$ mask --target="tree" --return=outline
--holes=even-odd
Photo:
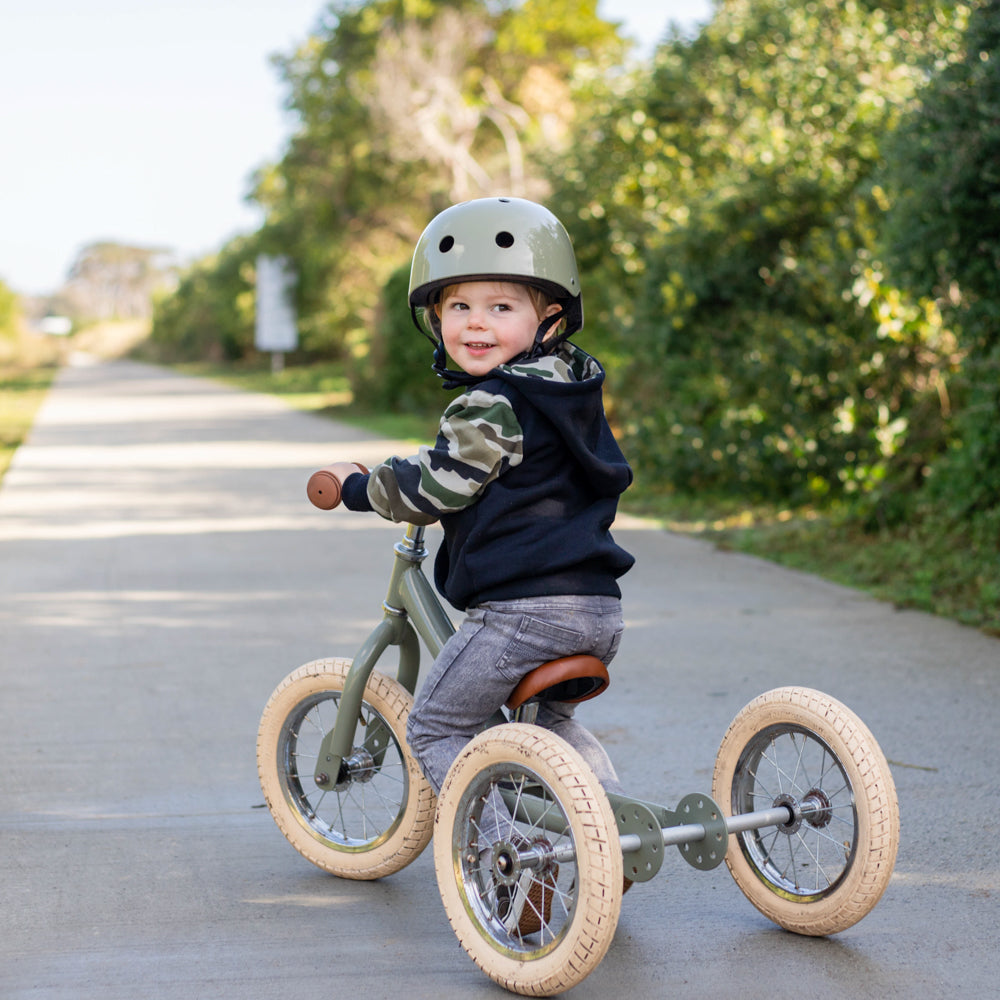
[[[17,333],[17,320],[19,312],[19,305],[17,296],[1,278],[0,281],[0,340],[13,339]]]
[[[652,73],[619,102],[606,101],[600,116],[587,122],[556,197],[583,206],[572,232],[585,260],[609,252],[619,274],[603,264],[604,315],[621,328],[616,340],[632,356],[613,374],[612,387],[630,451],[647,476],[668,480],[680,491],[729,491],[750,497],[797,502],[876,490],[904,448],[907,415],[929,392],[924,350],[914,349],[929,327],[914,318],[898,341],[880,335],[881,324],[858,282],[873,263],[884,196],[874,185],[884,142],[925,78],[919,56],[948,50],[957,33],[932,5],[886,5],[822,0],[802,5],[770,0],[726,0],[698,39],[670,38],[658,51]]]
[[[937,302],[956,330],[963,363],[949,383],[950,403],[954,411],[947,457],[939,466],[936,488],[954,510],[962,513],[1000,508],[1000,282],[1000,53],[1000,5],[994,0],[975,4],[962,47],[939,70],[920,94],[920,101],[893,138],[885,180],[894,195],[885,236],[887,258],[900,280]]]
[[[194,264],[182,274],[173,293],[157,301],[154,311],[150,340],[170,360],[210,359],[215,361],[239,359],[252,352],[254,343],[255,295],[255,262],[259,244],[253,236],[232,239],[219,253]]]
[[[58,298],[70,314],[80,319],[91,320],[145,318],[151,316],[154,293],[170,285],[176,273],[176,266],[169,249],[135,246],[106,241],[92,243],[82,248],[71,267],[67,281],[58,294]]]
[[[301,123],[280,162],[259,172],[254,195],[268,215],[261,239],[269,250],[290,255],[299,273],[298,308],[303,346],[307,351],[365,356],[381,289],[395,268],[407,260],[421,230],[434,213],[457,199],[515,190],[541,197],[545,188],[538,152],[565,142],[574,108],[568,98],[568,80],[581,61],[620,56],[623,46],[613,27],[596,16],[596,0],[480,2],[476,0],[371,0],[363,4],[335,2],[317,32],[278,64],[290,90],[288,105]]]

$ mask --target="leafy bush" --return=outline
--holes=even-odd
[[[608,100],[586,124],[557,193],[561,203],[582,205],[570,227],[584,262],[602,255],[603,317],[620,328],[611,382],[628,452],[643,479],[679,492],[724,494],[794,505],[852,500],[877,520],[904,516],[909,492],[924,480],[929,462],[943,449],[947,423],[939,390],[955,351],[931,292],[900,290],[879,262],[880,233],[889,199],[878,183],[883,145],[926,78],[921,59],[931,60],[953,48],[958,31],[935,10],[822,0],[805,5],[759,0],[725,4],[695,41],[675,38],[662,46],[646,82]]]
[[[150,343],[161,356],[170,360],[238,360],[253,352],[256,241],[244,238],[230,241],[218,255],[198,262],[182,275],[175,291],[154,304]]]
[[[1000,507],[1000,228],[996,225],[1000,204],[1000,23],[995,2],[975,6],[961,47],[921,92],[921,102],[890,141],[887,174],[897,196],[885,229],[888,254],[902,281],[922,294],[935,297],[955,331],[961,361],[947,382],[948,404],[953,414],[946,457],[938,464],[932,491],[956,514]]]
[[[385,286],[369,353],[353,362],[351,378],[355,401],[366,408],[400,413],[435,414],[443,410],[447,402],[438,377],[432,370],[433,346],[414,326],[408,304],[409,266],[396,269]]]

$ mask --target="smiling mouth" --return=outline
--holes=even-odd
[[[492,344],[479,342],[465,343],[466,350],[486,350],[491,349],[494,345]]]

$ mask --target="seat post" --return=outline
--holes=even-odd
[[[521,704],[511,712],[511,721],[522,723],[532,724],[536,723],[539,710],[539,700],[533,699]]]

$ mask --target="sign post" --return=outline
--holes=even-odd
[[[271,352],[272,373],[280,372],[284,366],[284,352],[295,350],[298,344],[296,317],[292,294],[295,278],[289,259],[283,256],[274,257],[260,254],[256,262],[256,290],[255,345],[258,350]]]

